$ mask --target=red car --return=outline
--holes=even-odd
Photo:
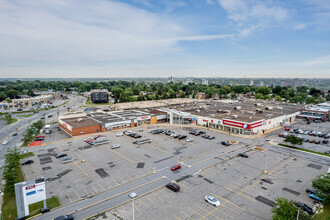
[[[181,165],[178,164],[171,167],[172,172],[173,171],[177,170],[181,168]]]
[[[45,136],[36,136],[36,138],[45,138]]]
[[[95,137],[94,138],[95,141],[97,139],[103,136],[101,135],[99,135]]]
[[[314,143],[314,139],[311,139],[307,142],[311,143]]]
[[[290,131],[290,128],[288,127],[285,128],[286,131]]]
[[[277,136],[282,137],[283,137],[283,134],[281,133]]]

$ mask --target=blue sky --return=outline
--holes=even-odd
[[[292,77],[330,77],[330,0],[170,0],[124,0],[120,1],[100,0],[0,0],[0,77],[159,77],[175,76],[180,77]]]

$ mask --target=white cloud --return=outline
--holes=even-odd
[[[292,29],[297,30],[302,30],[306,28],[308,26],[305,24],[298,24],[292,27],[294,28]]]
[[[206,0],[206,3],[210,5],[213,5],[214,3],[214,1],[212,0]]]
[[[303,66],[323,66],[325,65],[330,67],[330,55],[326,55],[326,56],[319,57],[304,61],[305,62],[299,63]]]

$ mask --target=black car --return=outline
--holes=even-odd
[[[207,138],[211,140],[214,139],[216,138],[213,136],[210,136]]]
[[[132,137],[135,138],[141,138],[142,136],[138,134],[136,134]]]
[[[329,139],[330,137],[329,133],[328,135],[327,133],[324,137],[325,139]]]
[[[308,214],[313,215],[314,213],[312,209],[312,208],[305,204],[304,204],[302,208],[304,210],[308,213]]]
[[[231,144],[231,142],[227,141],[222,141],[221,144],[226,146],[230,146]]]
[[[54,219],[55,220],[73,220],[74,219],[73,215],[61,215],[63,216],[59,216]]]
[[[39,119],[43,120],[46,118],[42,117]]]
[[[68,155],[66,153],[62,153],[55,156],[57,157],[55,158],[59,158],[66,157]]]
[[[43,138],[35,138],[34,141],[43,141],[45,139]]]
[[[179,134],[178,139],[183,139],[187,137],[186,135],[180,135]]]
[[[325,152],[324,150],[324,154],[330,154],[330,150],[326,150]]]
[[[53,115],[48,115],[48,118],[51,118],[52,116]]]
[[[306,191],[307,193],[312,194],[317,194],[318,192],[316,189],[312,188],[307,188]]]
[[[198,132],[193,135],[198,136],[201,134]]]
[[[181,191],[180,190],[180,188],[177,184],[173,183],[168,183],[166,186],[167,188],[175,192]]]
[[[329,143],[329,140],[323,140],[322,143],[325,144]]]
[[[200,134],[206,134],[206,132],[204,131],[199,131]]]
[[[23,162],[22,161],[21,165],[26,165],[34,163],[34,161],[32,160],[27,160]]]
[[[319,136],[317,137],[324,137],[326,135],[322,133],[321,133],[317,135]]]
[[[317,140],[313,143],[318,144],[320,144],[320,142],[321,141]]]
[[[246,158],[248,158],[248,155],[245,153],[239,153],[238,156]]]
[[[17,133],[13,133],[12,136],[17,136]]]

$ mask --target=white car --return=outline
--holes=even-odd
[[[189,142],[193,142],[193,138],[187,138],[186,141]]]
[[[123,133],[117,133],[116,135],[117,137],[122,136],[123,136]]]
[[[174,131],[173,133],[170,134],[171,137],[174,137],[175,135]]]
[[[8,144],[8,141],[6,140],[1,143],[4,145]]]
[[[216,207],[220,206],[220,202],[215,198],[212,196],[205,196],[205,201],[215,206]]]
[[[113,144],[111,147],[111,149],[115,149],[120,147],[120,145],[118,144]]]

